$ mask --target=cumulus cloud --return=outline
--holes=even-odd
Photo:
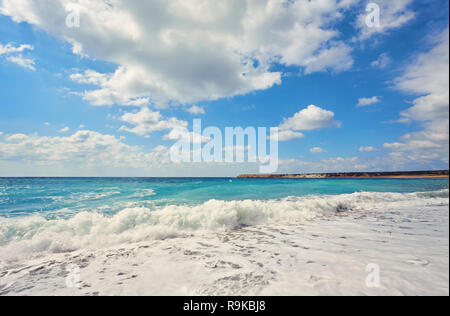
[[[136,135],[149,137],[152,132],[167,130],[178,128],[185,128],[188,126],[188,122],[183,121],[173,118],[164,119],[161,113],[156,111],[152,111],[147,107],[143,107],[139,112],[133,113],[127,113],[121,116],[120,120],[127,123],[134,127],[130,127],[125,125],[120,128],[120,130],[136,134]]]
[[[376,96],[368,98],[360,98],[358,101],[357,107],[362,107],[367,106],[378,103],[380,102],[379,98]]]
[[[164,136],[163,139],[168,140],[170,140],[181,141],[189,144],[194,143],[204,143],[208,142],[212,139],[204,136],[194,132],[190,132],[185,128],[174,128],[171,132]]]
[[[12,142],[23,141],[21,140],[27,139],[28,136],[24,134],[13,134],[15,135],[11,135],[6,138],[7,141]]]
[[[66,137],[41,137],[37,135],[14,134],[9,136],[5,142],[0,142],[0,160],[7,161],[14,161],[29,162],[36,166],[61,164],[87,166],[100,166],[123,167],[132,168],[147,167],[153,164],[169,162],[169,158],[168,149],[162,150],[160,149],[150,153],[145,153],[141,151],[139,147],[130,146],[122,142],[114,136],[101,134],[93,131],[83,130]]]
[[[298,112],[292,117],[284,120],[284,122],[279,126],[280,130],[308,131],[326,128],[335,127],[340,127],[342,122],[339,122],[334,119],[335,115],[333,112],[323,109],[314,105],[310,105],[305,109]]]
[[[356,170],[360,171],[365,170],[366,166],[362,164],[363,161],[357,157],[351,157],[347,158],[341,157],[335,157],[324,160],[314,161],[304,161],[296,159],[281,159],[279,162],[279,173],[317,173],[340,172],[353,172]]]
[[[384,69],[392,63],[392,60],[390,56],[386,53],[382,53],[377,60],[373,61],[371,64],[371,66],[375,68]]]
[[[7,60],[24,68],[34,71],[36,70],[34,66],[35,64],[34,60],[29,58],[24,58],[23,56],[19,55],[17,56],[13,56],[7,57]]]
[[[310,153],[315,154],[317,154],[326,153],[327,151],[319,147],[315,147],[310,149]]]
[[[69,127],[65,127],[63,128],[58,132],[65,133],[70,131],[70,128]]]
[[[398,155],[395,153],[368,158],[354,157],[335,157],[323,160],[311,161],[307,161],[295,159],[280,159],[278,173],[317,173],[340,172],[375,172],[388,171],[411,170],[426,170],[430,169],[430,160],[438,158],[436,154],[425,152],[418,152],[413,155]]]
[[[360,147],[359,151],[362,152],[372,152],[377,151],[377,148],[370,146],[366,146],[364,147]]]
[[[270,136],[269,135],[269,139],[271,138],[278,139],[278,141],[288,141],[294,139],[304,138],[304,134],[302,133],[290,130],[281,130],[283,131],[279,131],[278,134]]]
[[[6,56],[6,60],[22,67],[31,70],[35,71],[35,63],[33,59],[24,57],[21,53],[27,50],[34,50],[34,47],[30,45],[24,44],[16,47],[10,44],[8,44],[5,46],[0,43],[0,56],[4,55]]]
[[[391,149],[403,151],[412,151],[416,150],[433,149],[438,149],[442,147],[438,144],[428,140],[410,140],[409,142],[403,143],[398,142],[392,143],[385,143],[383,147],[389,149]]]
[[[279,130],[277,136],[279,141],[288,141],[293,139],[304,138],[304,134],[300,131],[308,131],[334,127],[340,127],[342,124],[334,119],[335,114],[333,112],[325,110],[314,105],[307,106],[307,108],[297,112],[294,116],[284,120],[278,128]]]
[[[35,48],[31,45],[28,45],[24,44],[17,47],[14,46],[10,44],[7,44],[5,47],[4,45],[0,43],[0,55],[3,55],[15,53],[20,53],[26,50],[32,50]]]
[[[41,176],[110,176],[114,174],[121,176],[171,176],[175,177],[184,176],[225,176],[236,175],[258,169],[258,165],[250,163],[172,163],[169,147],[163,146],[158,146],[149,151],[140,146],[132,146],[125,143],[123,138],[88,130],[80,130],[71,135],[54,137],[22,134],[14,134],[0,139],[0,171],[4,174],[18,175],[19,174]],[[236,151],[247,151],[249,147],[241,148],[237,146]],[[232,148],[223,148],[224,152]],[[206,137],[202,141],[206,141]]]
[[[3,0],[0,5],[0,13],[11,17],[15,22],[28,22],[73,45],[75,53],[114,63],[119,67],[112,73],[99,74],[92,71],[74,74],[72,80],[93,84],[93,88],[84,93],[84,98],[95,105],[140,105],[155,104],[163,106],[169,103],[193,103],[203,100],[214,100],[266,89],[281,83],[281,73],[273,70],[272,65],[277,64],[297,67],[305,73],[325,71],[344,71],[352,66],[351,48],[340,39],[340,34],[332,27],[355,1],[344,0],[340,1],[320,0],[315,1],[249,0],[208,1],[202,0],[159,0],[151,1],[143,0],[127,1],[79,0],[77,4],[81,13],[80,28],[69,28],[65,26],[67,0]]]
[[[195,105],[191,107],[186,109],[186,111],[194,115],[201,115],[206,113],[204,108],[199,106],[195,106]]]
[[[402,113],[400,120],[404,122],[418,121],[422,126],[422,130],[404,135],[396,143],[388,143],[383,147],[393,150],[394,155],[411,160],[437,159],[448,164],[449,148],[448,143],[449,137],[449,33],[448,28],[441,33],[430,38],[432,48],[428,51],[417,56],[414,62],[406,68],[402,76],[395,80],[396,88],[420,96],[412,101],[413,106]]]
[[[396,79],[396,87],[401,90],[410,93],[423,95],[413,101],[415,105],[406,111],[402,112],[401,116],[418,121],[428,121],[441,120],[443,117],[448,120],[449,88],[449,71],[448,67],[449,63],[449,31],[447,27],[445,31],[430,40],[434,43],[434,47],[429,51],[418,56],[413,64],[408,67],[402,76]]]

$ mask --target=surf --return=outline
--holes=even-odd
[[[36,256],[45,253],[65,253],[84,248],[97,248],[153,240],[159,240],[196,235],[212,232],[223,232],[237,230],[248,226],[269,225],[275,223],[295,223],[300,224],[320,218],[331,219],[349,214],[363,215],[367,212],[406,206],[411,208],[428,203],[439,205],[448,204],[449,189],[430,192],[404,193],[387,193],[365,192],[330,196],[326,195],[317,195],[266,200],[236,200],[230,201],[212,200],[196,205],[169,205],[149,207],[133,207],[125,208],[112,215],[104,214],[95,210],[81,212],[68,218],[55,218],[49,219],[44,216],[37,215],[13,218],[0,218],[0,259],[9,260],[15,257]]]

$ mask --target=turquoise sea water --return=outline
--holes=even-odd
[[[127,207],[146,207],[150,209],[170,205],[196,205],[212,200],[232,201],[237,200],[259,200],[278,199],[293,196],[324,195],[333,195],[348,194],[358,192],[390,192],[401,193],[426,192],[444,190],[449,188],[449,179],[339,179],[335,180],[329,179],[244,179],[222,178],[96,178],[0,178],[0,217],[21,217],[39,214],[48,218],[69,217],[83,211],[93,211],[109,215],[113,215]]]

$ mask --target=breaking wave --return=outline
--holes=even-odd
[[[226,201],[212,200],[199,205],[173,205],[151,208],[126,208],[112,216],[105,215],[97,212],[85,212],[79,213],[68,219],[47,219],[41,216],[32,216],[13,218],[0,218],[0,260],[11,260],[26,256],[35,256],[45,253],[61,253],[74,251],[83,248],[97,248],[132,242],[179,237],[191,234],[198,234],[208,232],[233,230],[246,226],[283,222],[298,223],[324,217],[330,217],[351,212],[361,212],[395,208],[396,205],[412,207],[427,204],[448,204],[449,190],[431,192],[402,194],[398,193],[360,193],[332,196],[291,197],[275,200],[258,200]]]

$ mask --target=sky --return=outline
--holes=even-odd
[[[257,165],[250,163],[173,163],[169,151],[176,141],[172,131],[181,128],[193,129],[193,119],[201,119],[203,127],[279,127],[279,173],[367,171],[403,171],[449,169],[449,2],[445,0],[374,0],[379,12],[379,25],[371,2],[352,0],[169,0],[0,0],[0,176],[126,176],[169,177],[231,176],[258,171]]]

